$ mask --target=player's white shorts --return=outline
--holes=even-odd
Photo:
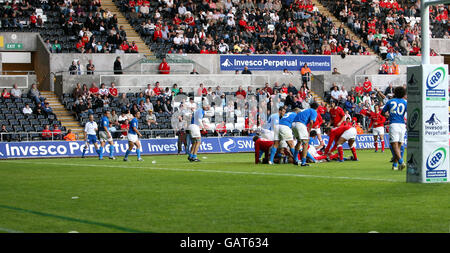
[[[279,147],[282,148],[288,148],[288,145],[286,141],[280,141],[280,143]]]
[[[273,141],[274,139],[274,132],[267,129],[262,129],[261,136],[262,138]]]
[[[312,128],[311,131],[315,131],[318,135],[323,133],[321,133],[321,128]]]
[[[128,133],[127,137],[128,141],[134,143],[138,142],[138,135],[136,134],[132,134]]]
[[[187,130],[191,131],[190,132],[191,137],[194,138],[201,138],[201,135],[199,126],[195,124],[191,124],[189,125]]]
[[[111,138],[108,138],[106,131],[100,131],[99,133],[100,141],[105,142],[109,142],[113,141],[112,135]]]
[[[355,139],[357,135],[357,133],[356,128],[353,127],[349,129],[344,132],[344,133],[340,136],[346,140]]]
[[[299,122],[294,122],[292,126],[292,130],[294,135],[296,139],[301,140],[308,140],[309,138],[309,133],[307,128],[303,123]]]
[[[308,150],[309,153],[314,157],[316,157],[320,155],[318,154],[316,149],[313,145],[309,145]]]
[[[406,125],[401,123],[393,123],[392,125],[391,123],[389,129],[390,143],[396,142],[403,143],[405,138],[406,130]]]
[[[382,126],[380,127],[373,128],[373,135],[376,136],[380,136],[385,134],[384,127]]]
[[[274,140],[277,141],[284,141],[282,140],[288,141],[292,141],[293,139],[292,129],[285,125],[279,125],[277,126],[279,127],[275,128],[274,135]]]

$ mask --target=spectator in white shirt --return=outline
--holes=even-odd
[[[153,104],[151,102],[149,97],[147,97],[145,102],[144,105],[144,110],[147,111],[152,110],[153,112]]]
[[[109,95],[109,91],[106,87],[104,83],[101,84],[101,89],[100,87],[99,92],[100,96],[104,96],[104,95],[108,96]]]
[[[181,35],[180,37],[180,34],[177,33],[175,37],[173,38],[173,42],[176,46],[180,46],[182,42],[183,39]]]
[[[346,101],[348,96],[348,92],[346,91],[344,86],[343,85],[341,89],[341,93],[340,96],[341,94],[341,99],[345,101],[342,102],[345,102]]]
[[[22,94],[22,91],[21,90],[16,87],[18,87],[16,82],[13,86],[13,87],[10,92],[11,96],[16,98],[20,98]]]
[[[119,124],[123,124],[128,118],[125,112],[126,111],[122,111],[121,115],[118,117],[118,120]]]
[[[147,88],[144,92],[144,94],[146,97],[150,97],[153,96],[153,91],[151,87],[151,84],[149,84],[148,83]]]
[[[336,101],[336,103],[338,103],[340,99],[341,93],[339,90],[339,89],[336,85],[333,90],[331,92],[331,96],[332,100]]]
[[[181,16],[183,16],[186,12],[187,11],[185,6],[183,4],[182,2],[178,8],[178,14]]]
[[[25,105],[25,106],[22,111],[24,115],[25,114],[32,114],[33,112],[33,111],[30,107],[28,103],[26,104]]]

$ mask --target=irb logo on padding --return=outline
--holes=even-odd
[[[446,150],[443,148],[438,148],[432,153],[428,156],[426,166],[428,171],[429,170],[434,170],[444,163],[444,162],[446,158]]]
[[[443,82],[445,78],[445,69],[442,67],[438,67],[432,72],[428,75],[426,83],[428,89],[432,89],[436,88],[439,84]]]
[[[439,170],[439,169],[446,161],[446,149],[442,147],[437,149],[429,155],[426,161],[426,166],[427,170],[426,175],[427,178],[446,178],[447,176],[447,171],[444,169]]]
[[[428,74],[426,81],[427,90],[426,91],[427,100],[445,100],[446,93],[446,89],[436,89],[436,86],[437,87],[444,82],[446,76],[446,72],[444,68],[445,67],[437,67],[437,68],[432,71],[432,72]]]

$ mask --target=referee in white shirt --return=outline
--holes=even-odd
[[[86,141],[84,149],[82,154],[82,158],[84,158],[87,151],[90,145],[90,144],[94,144],[97,153],[100,157],[100,152],[97,138],[97,134],[98,128],[97,124],[94,120],[94,115],[90,113],[89,117],[89,121],[86,123],[85,128],[85,141]]]

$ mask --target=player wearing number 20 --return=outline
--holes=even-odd
[[[403,160],[403,150],[404,152],[403,144],[406,132],[405,115],[407,108],[407,102],[405,99],[406,91],[402,86],[394,88],[394,98],[389,100],[384,107],[382,113],[384,114],[388,114],[390,124],[389,129],[390,138],[391,150],[393,157],[393,163],[392,170],[403,170],[406,166]]]

